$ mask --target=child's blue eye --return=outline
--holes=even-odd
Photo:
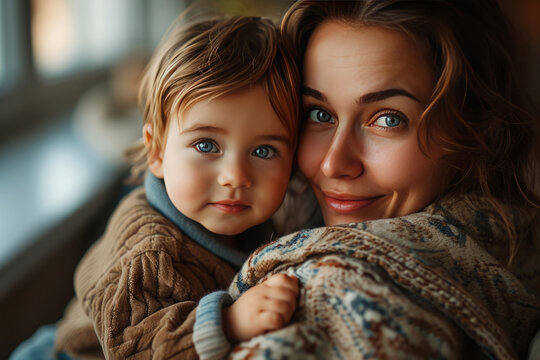
[[[387,114],[380,116],[375,120],[373,124],[378,126],[385,127],[390,127],[388,128],[396,127],[401,125],[403,121],[402,120],[399,116],[392,114]]]
[[[328,112],[321,109],[313,109],[308,111],[308,118],[312,121],[316,122],[317,123],[335,123],[335,119]]]
[[[261,146],[255,149],[252,153],[254,156],[265,159],[273,158],[276,154],[276,150],[273,147],[265,145],[266,146]]]
[[[212,141],[207,140],[203,140],[201,141],[200,141],[195,144],[195,148],[199,151],[203,153],[216,153],[219,151],[217,147]]]

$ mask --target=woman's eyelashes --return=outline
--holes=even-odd
[[[367,123],[366,126],[371,127],[376,127],[386,131],[393,130],[399,130],[407,127],[408,123],[407,117],[402,113],[398,111],[392,110],[385,110],[377,112]]]
[[[213,154],[220,153],[220,150],[216,142],[210,139],[202,139],[195,142],[192,146],[199,152],[205,154]],[[279,151],[275,147],[270,145],[264,144],[256,147],[251,153],[252,156],[263,159],[271,159],[276,157],[279,155]]]
[[[328,112],[323,109],[319,108],[308,108],[306,111],[307,115],[307,119],[311,122],[322,124],[334,124],[335,120],[333,116]]]
[[[363,122],[366,127],[375,127],[386,130],[397,130],[406,127],[408,123],[407,117],[399,111],[393,110],[380,110],[368,119]],[[336,118],[329,112],[321,108],[315,107],[308,107],[306,111],[307,119],[310,122],[318,125],[329,124],[336,124]]]

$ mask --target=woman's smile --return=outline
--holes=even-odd
[[[334,211],[338,213],[346,214],[355,212],[361,209],[370,205],[374,202],[382,197],[384,195],[369,197],[362,197],[346,194],[337,194],[330,192],[323,192],[324,196],[324,200],[327,206]]]

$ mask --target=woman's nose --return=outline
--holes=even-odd
[[[333,178],[340,178],[342,177],[355,178],[363,174],[364,168],[360,153],[359,144],[354,139],[354,133],[346,132],[342,133],[336,133],[332,139],[332,141],[321,163],[320,167],[322,172],[326,177]]]
[[[219,185],[224,186],[235,188],[246,188],[252,185],[251,177],[249,175],[248,165],[243,160],[237,159],[230,159],[224,163],[221,168],[218,177],[218,181]]]

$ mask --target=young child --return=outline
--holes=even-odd
[[[297,52],[302,73],[305,116],[298,152],[298,166],[314,190],[326,226],[290,234],[255,250],[243,266],[229,289],[229,300],[238,299],[231,307],[210,306],[212,293],[200,301],[193,338],[212,340],[212,326],[222,310],[224,319],[259,282],[276,273],[296,274],[301,285],[296,311],[289,325],[238,344],[230,354],[229,359],[524,359],[540,324],[540,271],[539,188],[540,150],[538,146],[540,117],[524,110],[529,107],[522,97],[525,86],[521,79],[510,25],[497,0],[369,0],[343,1],[297,0],[283,17],[282,28],[286,43]],[[196,346],[204,359],[220,354],[218,337],[214,336],[214,345]]]
[[[144,188],[136,189],[123,200],[113,215],[103,236],[82,259],[75,276],[76,297],[59,326],[56,338],[56,349],[80,357],[91,355],[119,358],[138,357],[145,358],[196,357],[191,337],[197,303],[206,293],[227,287],[248,253],[272,236],[268,221],[281,204],[289,181],[297,139],[300,103],[298,90],[299,78],[294,62],[282,46],[278,29],[270,20],[253,17],[240,17],[227,20],[210,20],[189,24],[173,31],[154,54],[143,79],[141,97],[144,108],[143,146],[139,150],[138,159],[149,165]],[[246,317],[236,312],[225,319],[223,326],[240,340],[280,327],[288,322],[294,309],[298,290],[296,278],[277,274],[246,295],[246,302],[254,304]]]

